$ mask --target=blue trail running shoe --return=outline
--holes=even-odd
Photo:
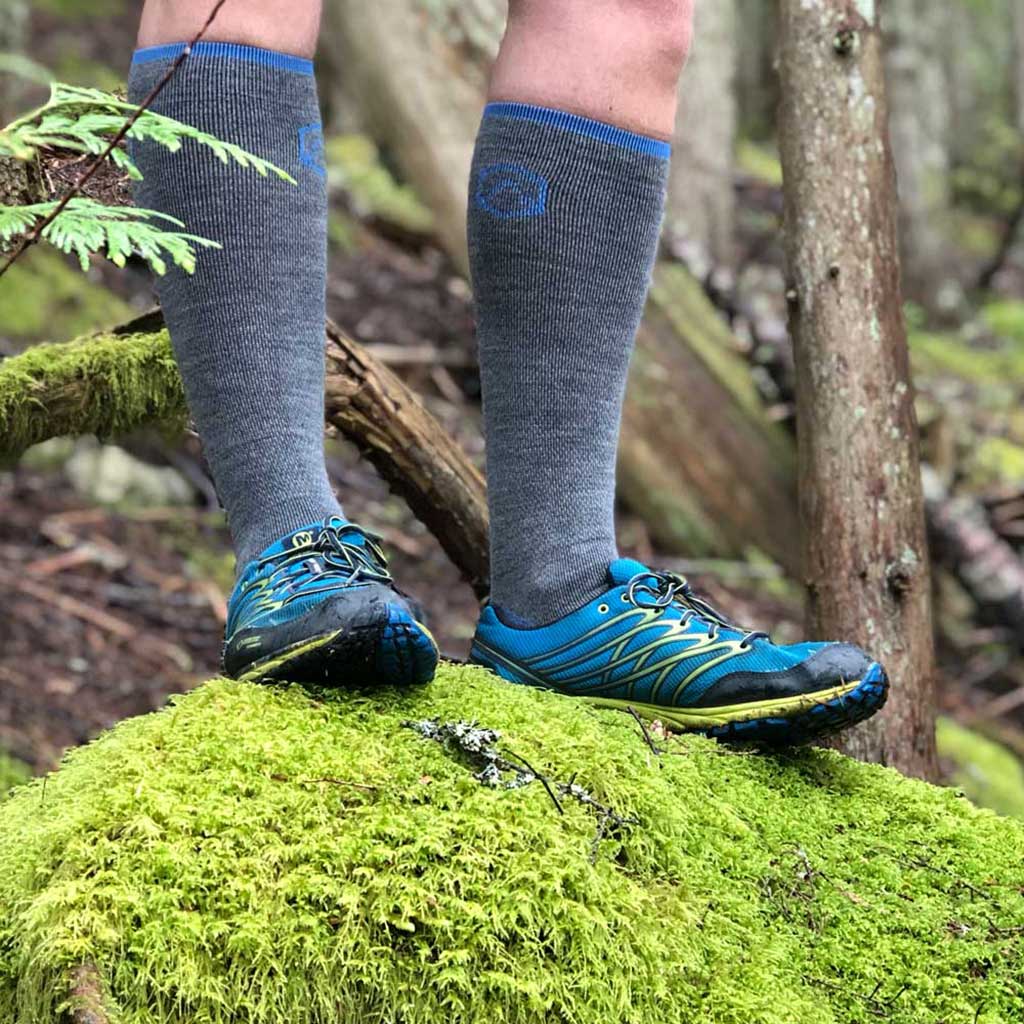
[[[226,674],[245,681],[291,681],[343,686],[388,683],[403,685],[423,683],[433,679],[439,652],[430,632],[419,621],[410,600],[395,588],[377,537],[337,516],[291,533],[270,547],[246,566],[230,597],[223,660]]]
[[[702,733],[722,740],[795,745],[838,731],[870,717],[885,704],[889,681],[882,667],[853,645],[837,643],[772,644],[766,633],[740,630],[694,594],[683,576],[652,570],[634,560],[619,559],[609,565],[609,591],[559,621],[535,628],[491,606],[484,606],[470,657],[509,681],[540,687],[585,700],[594,705],[629,710],[672,729]]]

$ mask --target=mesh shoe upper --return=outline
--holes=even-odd
[[[245,568],[230,597],[226,633],[229,639],[242,630],[279,626],[301,616],[341,589],[368,586],[373,583],[392,585],[385,557],[375,539],[361,528],[338,517],[296,530],[269,547]]]
[[[557,689],[571,695],[631,700],[647,704],[693,707],[813,691],[841,680],[856,679],[870,664],[869,658],[852,645],[811,643],[777,646],[762,632],[740,630],[692,593],[685,580],[672,574],[654,572],[636,561],[621,558],[609,566],[610,589],[601,597],[557,622],[532,629],[508,623],[492,606],[484,608],[474,642],[473,657],[511,680]]]

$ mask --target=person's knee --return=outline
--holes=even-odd
[[[597,64],[607,61],[622,65],[641,66],[659,78],[677,78],[686,62],[693,35],[693,16],[694,0],[509,0],[509,24],[534,37],[559,37],[575,51],[588,50]]]
[[[644,47],[670,74],[679,75],[688,57],[693,37],[694,0],[615,0],[620,16],[636,26],[638,45]]]

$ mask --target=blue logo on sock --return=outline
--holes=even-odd
[[[310,168],[321,177],[326,178],[326,170],[324,154],[324,143],[321,125],[317,122],[300,128],[298,132],[298,154],[300,163]]]
[[[494,216],[503,219],[522,219],[543,215],[546,209],[549,186],[547,179],[523,166],[511,162],[484,167],[478,172],[474,197],[475,206]]]

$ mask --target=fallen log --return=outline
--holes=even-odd
[[[933,553],[939,562],[952,572],[977,605],[979,619],[1006,626],[1014,631],[1020,645],[1024,647],[1024,564],[1013,548],[995,532],[981,503],[968,494],[950,495],[937,474],[925,466],[923,479],[929,535]]]
[[[400,379],[332,323],[328,325],[326,344],[327,374],[325,399],[327,420],[366,457],[432,532],[479,595],[484,593],[488,576],[486,489],[481,474],[455,442]],[[102,437],[118,436],[146,423],[184,424],[186,413],[182,387],[161,314],[157,310],[103,334],[59,345],[41,345],[0,363],[0,458],[16,457],[30,445],[58,436],[94,433]]]

